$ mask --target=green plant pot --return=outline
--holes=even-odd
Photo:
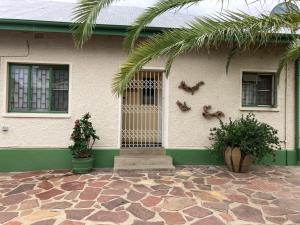
[[[93,167],[93,157],[88,157],[90,158],[72,158],[72,169],[73,173],[78,174],[82,174],[87,173],[91,171]]]

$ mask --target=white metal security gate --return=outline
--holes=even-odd
[[[142,70],[136,74],[134,78],[130,82],[124,93],[122,103],[122,148],[137,148],[162,147],[162,72],[150,70]]]

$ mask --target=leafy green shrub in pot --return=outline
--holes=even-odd
[[[209,138],[212,142],[210,149],[224,155],[225,163],[229,169],[234,172],[248,172],[253,159],[257,162],[261,161],[263,157],[268,155],[272,157],[275,162],[275,150],[280,150],[280,141],[278,137],[278,131],[271,126],[256,119],[254,114],[250,113],[245,116],[244,115],[240,118],[234,121],[230,119],[227,124],[220,120],[220,126],[211,129]]]
[[[84,114],[81,119],[75,121],[75,125],[73,129],[73,131],[71,135],[71,140],[73,141],[73,145],[69,146],[70,151],[71,149],[72,155],[72,162],[73,172],[76,173],[86,173],[90,171],[92,169],[93,165],[92,149],[96,140],[99,140],[99,138],[96,134],[96,130],[93,127],[92,122],[89,121],[91,117],[89,113]]]

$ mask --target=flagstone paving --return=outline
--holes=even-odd
[[[230,173],[224,167],[206,166],[176,168],[176,172],[128,172],[114,173],[109,170],[97,170],[89,174],[81,175],[74,175],[69,171],[48,171],[13,173],[0,173],[0,225],[104,225],[121,224],[132,225],[178,225],[182,224],[199,225],[221,225],[230,224],[234,225],[277,224],[300,224],[300,167],[255,167],[252,172],[245,174]]]

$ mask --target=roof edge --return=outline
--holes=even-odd
[[[0,30],[24,31],[33,32],[44,32],[67,33],[72,33],[71,27],[72,23],[67,22],[45,21],[30,20],[12,19],[6,19],[0,18]],[[93,34],[100,35],[107,35],[126,36],[129,26],[123,25],[117,25],[97,24],[94,29]],[[162,32],[163,31],[169,28],[151,27],[147,27],[141,32],[141,36],[147,36]]]

